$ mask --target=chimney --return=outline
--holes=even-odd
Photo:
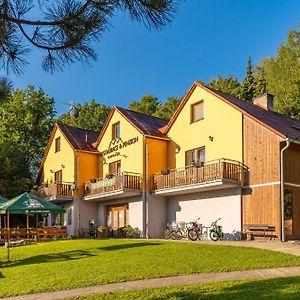
[[[270,94],[266,93],[258,97],[253,99],[253,104],[257,105],[266,110],[273,111],[273,100],[274,96]]]

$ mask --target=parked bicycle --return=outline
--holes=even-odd
[[[187,235],[190,240],[195,241],[202,235],[202,229],[203,225],[197,222],[201,219],[199,217],[198,219],[190,223],[190,227],[187,232]]]
[[[177,229],[176,228],[175,229],[173,225],[168,223],[167,226],[167,227],[164,233],[164,238],[167,239],[173,239],[173,240],[177,239],[177,232],[176,234]]]
[[[210,236],[211,240],[215,241],[220,240],[222,240],[224,235],[222,226],[221,225],[217,225],[217,222],[222,219],[220,218],[217,219],[217,220],[211,223]]]

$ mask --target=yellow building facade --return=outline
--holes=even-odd
[[[244,220],[254,220],[255,216],[247,214],[243,207],[249,207],[248,212],[255,211],[257,205],[252,200],[263,203],[258,190],[261,186],[278,184],[278,180],[274,182],[262,182],[264,178],[269,178],[262,172],[261,178],[255,178],[255,186],[250,186],[254,175],[260,173],[263,162],[271,159],[258,136],[251,128],[262,128],[278,137],[272,145],[272,150],[275,154],[273,172],[280,179],[278,162],[279,152],[286,136],[283,130],[293,134],[298,134],[291,126],[292,121],[287,121],[267,107],[262,107],[263,99],[259,99],[259,106],[235,98],[229,95],[219,92],[195,82],[183,98],[180,105],[169,122],[158,118],[119,107],[113,107],[101,132],[97,133],[82,129],[63,125],[56,125],[48,145],[39,175],[39,182],[43,196],[65,207],[68,211],[64,219],[64,226],[70,221],[70,210],[73,222],[69,229],[71,235],[80,235],[87,232],[90,223],[106,228],[111,236],[119,236],[124,226],[129,225],[140,230],[143,236],[153,238],[162,236],[167,223],[176,222],[188,222],[200,218],[201,223],[208,226],[215,220],[220,218],[227,238],[240,238]],[[257,146],[256,152],[265,159],[257,160],[250,155],[249,143]],[[279,236],[279,218],[274,218],[277,236]],[[245,190],[251,188],[256,192],[245,195]]]

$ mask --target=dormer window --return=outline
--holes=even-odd
[[[60,137],[59,137],[55,139],[55,152],[59,152],[61,149],[61,141]]]
[[[120,138],[120,122],[118,122],[112,125],[112,138],[113,140],[119,138]]]
[[[203,119],[204,118],[203,111],[203,101],[201,101],[191,105],[191,118],[190,123],[193,123]]]

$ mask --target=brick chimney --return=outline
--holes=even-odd
[[[270,94],[266,93],[258,97],[253,99],[253,104],[257,105],[266,110],[273,111],[273,100],[274,96]]]

